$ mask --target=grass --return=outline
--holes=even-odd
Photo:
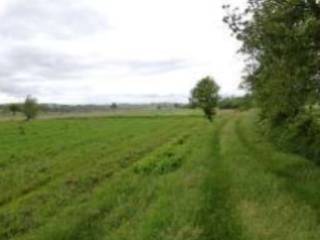
[[[97,240],[148,240],[152,239],[177,240],[208,240],[285,239],[292,240],[319,239],[320,193],[318,189],[320,182],[320,169],[311,162],[298,156],[281,152],[264,139],[257,130],[256,115],[254,111],[241,113],[230,112],[220,112],[212,124],[197,116],[178,115],[172,116],[133,116],[127,117],[54,119],[37,121],[26,123],[17,121],[0,123],[1,140],[0,164],[0,239],[31,240],[35,239],[54,240],[88,239]]]

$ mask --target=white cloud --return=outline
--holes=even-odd
[[[88,102],[102,103],[112,101],[111,97],[120,101],[129,101],[131,96],[133,101],[151,101],[153,95],[155,100],[186,100],[190,90],[198,79],[207,75],[214,76],[222,88],[222,94],[237,94],[243,65],[241,58],[235,54],[240,45],[230,35],[229,31],[222,21],[224,13],[221,7],[227,1],[221,0],[134,0],[80,0],[76,1],[66,0],[31,0],[18,0],[1,2],[0,8],[0,102],[20,100],[27,94],[34,94],[40,101],[55,102],[83,103]],[[242,5],[246,0],[235,0],[229,2]]]

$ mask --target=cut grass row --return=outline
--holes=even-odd
[[[130,130],[117,127],[120,133],[112,135],[113,140],[107,141],[98,136],[94,139],[80,145],[77,149],[71,148],[66,144],[67,151],[61,153],[57,156],[41,160],[40,159],[32,161],[31,163],[8,167],[0,174],[1,183],[3,191],[0,200],[4,203],[16,198],[18,195],[24,195],[60,178],[65,178],[66,173],[71,179],[74,173],[79,173],[86,176],[85,172],[94,169],[98,171],[106,171],[108,168],[119,164],[124,167],[130,159],[142,152],[148,152],[150,148],[164,142],[177,132],[173,131],[161,131],[152,127],[151,129],[143,128],[139,133],[129,138]],[[142,142],[146,142],[150,138],[154,138],[154,141],[149,142],[141,148],[135,147]],[[175,129],[179,130],[178,126],[172,125]],[[164,126],[162,130],[166,130]],[[35,155],[37,150],[34,151]]]
[[[194,122],[197,126],[190,132],[193,137],[180,144],[175,141],[167,146],[163,146],[163,150],[157,150],[156,154],[174,149],[173,153],[185,150],[194,149],[183,159],[183,163],[178,169],[162,174],[145,174],[135,171],[134,166],[114,176],[109,182],[102,185],[91,194],[90,200],[75,204],[66,208],[42,227],[23,236],[19,239],[146,239],[199,239],[203,233],[199,220],[201,212],[202,194],[202,185],[209,183],[203,181],[203,176],[208,170],[206,165],[207,161],[211,161],[211,141],[214,136],[203,130],[203,124],[212,132],[213,128],[201,121],[200,123]],[[165,161],[159,157],[158,161]],[[145,157],[139,161],[145,161]]]
[[[75,202],[68,207],[64,208],[61,212],[42,227],[22,237],[22,239],[32,239],[33,237],[36,239],[100,239],[103,235],[101,231],[105,231],[109,228],[112,229],[116,229],[125,219],[129,219],[135,208],[139,213],[142,209],[136,204],[139,199],[143,202],[148,199],[145,195],[140,196],[142,190],[144,195],[144,189],[154,190],[147,184],[153,179],[151,175],[147,180],[146,176],[134,173],[133,169],[128,169],[121,172],[117,172],[109,181],[104,183],[96,189],[90,194],[90,198],[85,201]],[[156,183],[155,179],[151,181]],[[104,222],[108,223],[105,226]]]
[[[3,206],[0,210],[1,221],[3,228],[3,237],[12,237],[20,234],[42,224],[63,207],[71,204],[73,199],[82,196],[89,196],[94,187],[109,179],[114,173],[126,168],[142,156],[150,153],[153,149],[157,148],[177,134],[181,131],[192,126],[187,122],[182,126],[178,119],[165,121],[164,119],[159,122],[150,124],[152,127],[145,126],[154,120],[148,120],[145,124],[143,129],[136,133],[137,136],[125,140],[120,137],[123,142],[108,146],[112,149],[112,153],[100,149],[100,145],[106,145],[98,138],[95,144],[90,145],[90,151],[88,149],[88,154],[83,154],[83,149],[80,158],[74,159],[69,163],[68,159],[60,158],[62,172],[55,178],[48,174],[43,176],[51,180],[40,188],[33,189],[27,194],[25,193],[22,198],[13,198],[14,202],[7,206]],[[10,188],[10,184],[7,184],[9,190],[7,194],[12,194],[11,189],[16,190],[20,188]],[[122,131],[123,122],[118,127],[119,133]],[[159,128],[159,123],[165,124],[161,128]],[[26,182],[23,188],[30,183]],[[75,150],[71,149],[73,155]],[[49,171],[54,172],[54,168]],[[71,156],[67,154],[66,158]],[[83,148],[89,147],[84,145]],[[158,126],[156,130],[154,126]]]

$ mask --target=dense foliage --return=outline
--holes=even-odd
[[[320,6],[317,0],[288,0],[284,1],[272,0],[249,0],[247,9],[242,13],[237,9],[231,10],[230,6],[224,6],[228,13],[224,20],[230,27],[236,36],[243,43],[240,51],[248,56],[244,85],[252,92],[261,110],[261,116],[271,129],[277,129],[277,133],[287,141],[283,141],[289,144],[294,141],[296,143],[294,148],[300,152],[307,153],[313,157],[318,157],[317,151],[310,151],[310,146],[317,142],[320,137],[320,130],[314,116],[314,105],[319,102],[320,92],[319,54],[320,46]]]
[[[219,87],[214,80],[210,77],[206,77],[199,81],[195,87],[191,92],[191,96],[190,101],[191,105],[201,108],[208,119],[208,120],[212,121],[212,117],[215,113],[215,109],[217,106],[219,97],[218,96]]]

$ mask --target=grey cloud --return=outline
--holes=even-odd
[[[79,78],[79,76],[83,76],[84,72],[92,70],[114,68],[119,67],[128,69],[128,74],[139,74],[143,75],[148,74],[157,74],[163,72],[167,72],[188,67],[188,63],[180,59],[153,61],[122,61],[102,60],[90,59],[58,52],[52,52],[47,49],[35,48],[24,46],[26,47],[15,47],[4,52],[0,58],[0,79],[5,77],[9,78],[21,73],[26,73],[49,80],[58,80],[74,78]]]
[[[70,81],[74,81],[80,78],[84,71],[94,68],[94,63],[88,63],[76,57],[61,53],[46,51],[39,48],[21,47],[13,47],[15,48],[9,49],[0,55],[0,92],[16,97],[22,97],[28,94],[39,94],[45,90],[49,92],[49,89],[44,89],[44,82]]]
[[[42,84],[44,81],[59,80],[67,81],[73,78],[77,78],[81,73],[81,69],[87,69],[91,67],[88,64],[75,56],[71,56],[64,53],[55,52],[41,47],[31,47],[28,43],[39,34],[44,35],[53,40],[57,39],[66,40],[88,35],[108,28],[105,18],[84,5],[84,1],[80,0],[75,1],[71,0],[11,0],[4,14],[0,16],[0,36],[1,46],[3,50],[0,54],[0,92],[5,93],[11,96],[20,97],[29,93],[36,94],[40,93],[43,89]]]
[[[36,34],[43,34],[53,38],[65,38],[76,37],[85,34],[90,34],[108,27],[107,21],[104,16],[99,15],[96,11],[91,10],[83,4],[81,0],[74,1],[68,0],[22,0],[18,1],[13,1],[9,5],[7,11],[0,17],[0,35],[2,38],[12,40],[32,38]]]
[[[40,45],[35,46],[33,42],[34,38],[39,34],[45,35],[54,44],[57,39],[64,41],[72,41],[84,36],[89,36],[95,33],[103,32],[109,29],[107,22],[106,16],[102,16],[92,9],[85,5],[86,0],[12,0],[4,14],[0,16],[0,92],[4,93],[11,96],[20,97],[30,94],[38,94],[53,91],[53,89],[48,89],[49,85],[52,87],[54,84],[44,84],[45,83],[72,81],[79,83],[83,79],[89,79],[97,71],[108,74],[108,70],[117,69],[121,69],[123,75],[130,75],[134,74],[138,76],[159,74],[177,70],[188,67],[188,63],[179,59],[158,60],[147,61],[98,59],[93,56],[86,57],[68,54],[61,49],[60,51],[46,48]],[[60,91],[66,91],[64,88]]]
[[[60,78],[70,78],[73,76],[77,76],[81,73],[81,69],[86,69],[92,67],[94,63],[89,64],[74,56],[69,55],[61,53],[53,52],[48,51],[50,50],[43,50],[39,48],[16,47],[6,51],[2,56],[0,60],[1,67],[0,74],[0,80],[3,80],[3,78],[11,78],[15,79],[15,75],[26,74],[31,75],[38,78],[42,78],[45,80],[51,80],[53,79],[60,80]]]
[[[20,98],[25,96],[29,94],[36,95],[40,93],[41,92],[40,88],[41,87],[37,85],[33,85],[25,84],[17,79],[12,78],[12,79],[5,81],[0,81],[0,93],[4,93],[7,95],[14,97]]]
[[[188,63],[182,60],[177,59],[173,59],[157,61],[123,61],[101,60],[96,60],[93,58],[85,58],[66,54],[59,52],[53,52],[47,49],[35,48],[25,46],[23,47],[14,47],[4,52],[0,56],[0,91],[15,96],[23,96],[29,93],[36,94],[41,90],[40,86],[45,82],[49,82],[78,81],[84,78],[90,78],[90,74],[98,70],[102,70],[107,73],[109,69],[118,67],[126,70],[123,74],[132,75],[130,74],[142,75],[140,76],[164,73],[188,67]]]

